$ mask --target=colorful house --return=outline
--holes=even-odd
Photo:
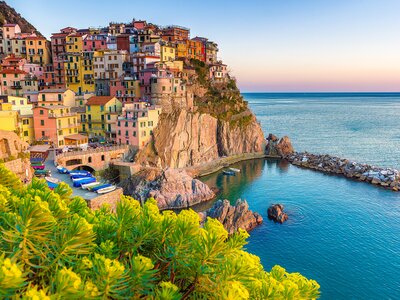
[[[30,36],[25,39],[26,43],[26,50],[27,60],[29,63],[33,63],[38,64],[42,66],[44,66],[50,63],[51,61],[49,46],[49,44],[47,40],[43,37],[40,37],[33,35],[31,36]]]
[[[40,106],[64,106],[71,107],[75,106],[75,94],[72,90],[68,89],[47,89],[39,92],[37,105]]]
[[[115,125],[117,117],[122,111],[122,102],[114,96],[92,96],[87,100],[86,105],[86,119],[84,120],[86,124],[85,126],[82,125],[84,131],[89,133],[90,137],[97,136],[105,137],[111,140],[115,139],[116,133],[116,129]]]
[[[133,101],[141,96],[139,82],[140,81],[136,80],[132,77],[121,76],[120,78],[116,79],[110,81],[110,95],[113,96],[117,97],[122,103],[129,102],[133,102]]]
[[[115,141],[119,144],[124,144],[131,145],[138,149],[143,148],[151,138],[154,130],[158,123],[159,117],[161,113],[161,107],[157,106],[150,106],[148,102],[137,102],[133,103],[125,104],[121,115],[118,117],[116,127],[117,132]]]
[[[175,60],[176,56],[176,50],[174,46],[166,44],[162,45],[161,44],[160,55],[160,61],[163,62],[171,62]]]
[[[36,140],[46,142],[52,144],[56,147],[62,147],[66,145],[66,141],[70,135],[72,136],[78,133],[78,125],[77,114],[71,111],[70,107],[59,105],[54,105],[52,106],[38,106],[33,108],[34,131]]]

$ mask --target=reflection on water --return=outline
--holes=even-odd
[[[202,182],[206,183],[209,187],[218,191],[215,200],[200,204],[193,207],[192,208],[197,211],[203,211],[209,208],[219,199],[228,199],[233,205],[238,198],[235,196],[242,194],[244,189],[252,182],[256,179],[261,176],[266,162],[264,159],[256,159],[243,162],[239,162],[229,167],[240,169],[240,172],[235,174],[234,176],[224,175],[221,170],[213,174],[199,178]]]

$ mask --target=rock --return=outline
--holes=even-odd
[[[284,222],[288,220],[288,216],[287,214],[283,212],[284,206],[281,204],[272,204],[268,209],[268,215],[269,219],[282,224]]]
[[[279,140],[278,137],[271,133],[270,133],[267,138],[267,141],[277,142]]]
[[[160,168],[182,168],[200,165],[204,163],[212,162],[221,157],[247,153],[262,153],[265,146],[264,136],[261,127],[252,113],[248,109],[247,114],[248,121],[243,125],[223,120],[220,120],[210,114],[197,112],[185,109],[175,109],[170,112],[161,114],[157,128],[155,128],[152,142],[151,142],[138,153],[136,160],[138,163],[143,165],[147,163]]]
[[[289,155],[294,153],[294,149],[288,136],[283,136],[285,137],[281,138],[276,147],[278,154],[282,157],[286,157]]]
[[[233,234],[235,232],[240,228],[249,231],[259,225],[263,222],[263,218],[258,213],[250,211],[249,209],[247,201],[238,199],[235,205],[233,207],[228,200],[219,200],[215,203],[213,207],[209,209],[206,213],[207,217],[218,219],[222,223],[229,234]]]
[[[141,174],[142,179],[137,179],[130,187],[126,182],[125,184],[124,193],[130,195],[139,200],[144,201],[151,197],[153,197],[157,202],[160,209],[172,209],[187,208],[196,204],[213,199],[215,196],[214,192],[204,183],[196,179],[194,179],[183,170],[173,169],[169,168],[156,174],[149,178],[147,172],[145,175]]]

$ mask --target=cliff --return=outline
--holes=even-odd
[[[4,26],[2,25],[6,23],[18,24],[20,27],[22,32],[29,33],[35,33],[38,35],[42,36],[40,32],[31,24],[11,7],[4,1],[0,1],[0,26]]]
[[[142,150],[137,154],[136,161],[143,165],[162,168],[184,168],[211,162],[223,157],[241,154],[263,153],[265,146],[264,136],[260,125],[240,94],[234,79],[230,78],[225,82],[216,84],[210,81],[203,75],[206,71],[207,66],[196,61],[191,66],[201,65],[197,69],[197,78],[192,84],[188,84],[188,98],[195,99],[179,107],[175,105],[162,110],[157,128],[155,128],[152,141]]]

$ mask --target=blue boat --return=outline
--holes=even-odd
[[[93,177],[92,174],[88,173],[89,174],[81,174],[71,175],[70,177],[72,180],[75,179],[90,177]]]
[[[89,183],[85,181],[90,180],[97,180],[93,177],[84,177],[86,178],[82,178],[74,179],[73,182],[73,186],[76,187],[81,187],[81,184],[84,183]]]
[[[92,177],[88,178],[77,181],[80,185],[79,186],[83,185],[81,184],[93,183],[91,182],[96,182],[96,178]]]
[[[64,174],[68,174],[69,172],[69,170],[64,167],[61,166],[57,166],[57,169],[59,173]]]
[[[95,192],[100,189],[112,186],[111,184],[102,184],[104,185],[97,186],[91,189],[91,191]]]
[[[85,174],[90,173],[90,172],[83,170],[73,170],[68,173],[73,174]]]

